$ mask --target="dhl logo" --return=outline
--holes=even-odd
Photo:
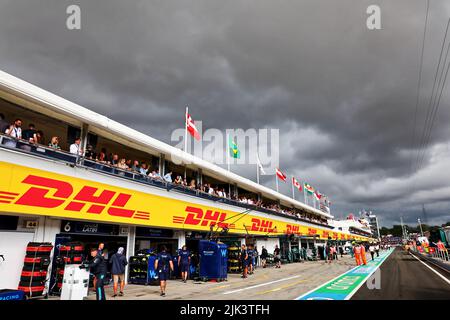
[[[329,234],[331,234],[327,231],[323,231],[322,233],[322,237],[326,239],[330,238],[329,237]]]
[[[187,213],[186,217],[180,216],[173,216],[173,223],[180,224],[199,226],[216,226],[222,228],[234,229],[236,224],[225,223],[227,214],[223,212],[210,210],[206,210],[205,212],[200,208],[191,206],[187,206],[185,210]]]
[[[105,210],[108,215],[125,218],[129,218],[145,220],[149,220],[150,216],[149,212],[133,210],[125,208],[132,195],[124,193],[120,193],[106,189],[100,190],[98,188],[90,186],[84,186],[77,192],[69,182],[32,175],[28,175],[21,183],[31,185],[31,187],[23,194],[0,191],[0,203],[13,203],[19,205],[46,208],[52,209],[61,207],[66,211],[80,212],[87,206],[86,214],[102,214]]]
[[[286,228],[286,234],[292,234],[301,235],[300,228],[301,227],[297,225],[293,225],[287,224],[286,226],[287,230]]]
[[[317,229],[309,228],[308,229],[308,235],[313,235],[317,234]]]
[[[269,233],[274,232],[274,230],[277,228],[272,228],[273,223],[272,221],[264,220],[265,219],[252,218],[251,223],[252,221],[251,229],[249,230],[259,232],[265,232]]]

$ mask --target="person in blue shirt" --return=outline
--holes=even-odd
[[[247,252],[248,258],[247,257],[248,274],[253,274],[253,265],[254,253],[253,246],[249,245],[248,248]]]
[[[185,244],[180,251],[179,254],[178,266],[181,271],[182,280],[185,284],[187,280],[190,263],[190,253],[187,249],[186,245]]]
[[[161,296],[165,296],[167,278],[168,280],[170,272],[171,271],[175,270],[174,269],[172,258],[172,257],[167,251],[167,250],[166,246],[162,246],[161,251],[157,256],[156,258],[154,267],[157,274],[160,282]]]
[[[172,172],[170,172],[166,174],[165,173],[164,177],[163,177],[166,182],[172,183]]]
[[[242,268],[243,273],[242,278],[247,278],[248,266],[247,262],[248,260],[248,255],[247,250],[245,244],[242,244],[241,248],[240,257]]]

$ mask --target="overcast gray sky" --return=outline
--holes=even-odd
[[[422,214],[422,203],[427,208],[429,222],[439,224],[450,220],[450,117],[448,85],[444,90],[423,168],[411,171],[411,161],[416,158],[440,50],[450,10],[449,1],[431,0],[426,39],[419,109],[417,115],[416,142],[412,139],[419,67],[426,3],[422,0],[308,0],[243,0],[237,1],[201,0],[0,0],[0,69],[168,143],[173,129],[183,126],[184,108],[188,104],[195,119],[203,121],[204,128],[278,128],[280,132],[280,167],[288,173],[308,182],[330,197],[333,214],[339,218],[365,208],[378,214],[382,225],[398,224],[401,215],[406,222],[415,223]],[[366,26],[366,8],[372,4],[380,5],[382,30],[369,31]],[[81,8],[81,30],[67,30],[66,25],[66,7],[77,3]],[[246,177],[254,179],[255,167],[237,168]],[[265,177],[262,182],[274,188],[274,177]],[[283,185],[281,191],[290,195],[290,187]]]

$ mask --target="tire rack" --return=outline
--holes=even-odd
[[[233,246],[228,248],[228,273],[240,273],[242,269],[239,257],[240,252],[240,248],[238,247]]]
[[[21,277],[18,287],[18,290],[24,291],[27,298],[33,298],[43,296],[48,268],[50,261],[50,256],[53,246],[51,243],[43,243],[31,242],[27,244],[26,252],[26,256],[24,260],[24,265],[22,270]]]
[[[70,264],[81,264],[83,260],[84,245],[78,243],[67,243],[67,244],[59,246],[58,255],[55,259],[56,259],[56,270],[55,275],[56,279],[54,284],[51,290],[51,294],[60,295],[61,291],[64,274],[65,265]]]

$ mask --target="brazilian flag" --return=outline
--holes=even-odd
[[[239,159],[240,157],[240,152],[237,145],[230,136],[229,138],[229,145],[230,151],[229,149],[230,155],[231,157]]]

